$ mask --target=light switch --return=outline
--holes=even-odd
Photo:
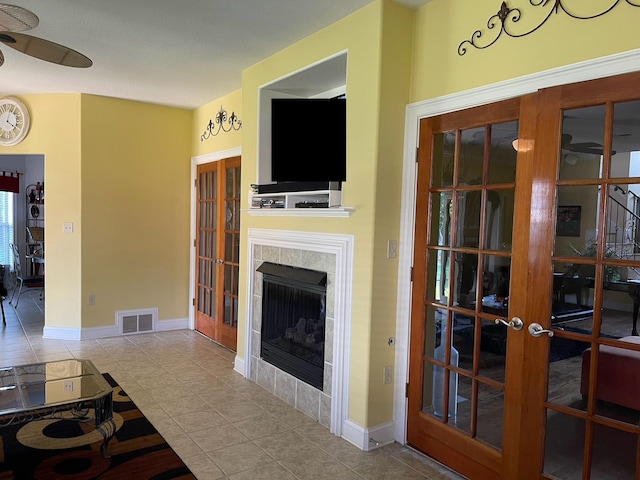
[[[387,257],[388,259],[392,259],[396,258],[397,254],[397,241],[395,240],[389,240],[387,246]]]
[[[63,227],[63,232],[66,233],[73,233],[73,223],[71,222],[64,222]]]

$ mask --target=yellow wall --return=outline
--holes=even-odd
[[[367,393],[369,385],[372,291],[375,204],[378,145],[377,139],[380,79],[380,47],[382,3],[377,1],[323,30],[243,71],[243,110],[244,114],[243,143],[242,188],[246,192],[257,180],[256,165],[258,129],[258,91],[259,87],[347,49],[347,180],[343,185],[343,205],[355,207],[355,213],[349,218],[308,218],[254,217],[244,213],[241,225],[242,233],[241,258],[247,258],[247,228],[276,229],[351,234],[355,236],[355,251],[352,313],[350,395],[349,417],[361,425],[366,423],[368,406]],[[246,307],[241,301],[239,309],[240,320],[238,338],[244,338]],[[239,298],[246,298],[247,281],[245,269],[241,269]],[[238,343],[238,353],[241,358],[245,356],[243,341]]]
[[[387,244],[389,240],[399,240],[405,107],[409,100],[409,93],[414,15],[412,11],[393,2],[384,2],[381,51],[379,126],[377,131],[378,145],[378,160],[376,174],[376,185],[373,264],[370,348],[369,355],[371,365],[368,391],[369,411],[367,426],[374,426],[390,421],[392,414],[394,384],[384,384],[384,367],[395,365],[395,348],[388,345],[389,338],[396,335],[397,258],[387,259]]]
[[[187,110],[103,97],[84,95],[82,101],[82,327],[113,325],[116,310],[159,308],[158,320],[186,319],[188,315],[190,194],[190,156],[192,129],[191,111]],[[95,295],[96,305],[88,305],[88,295]],[[47,304],[52,300],[48,294]]]
[[[31,124],[29,133],[24,141],[13,147],[0,147],[0,154],[45,154],[46,212],[45,227],[47,257],[46,270],[46,283],[47,301],[45,305],[46,324],[51,326],[81,328],[80,301],[80,286],[82,281],[81,260],[81,94],[38,94],[19,96],[31,113]],[[74,234],[63,234],[63,222],[74,222]]]
[[[493,0],[472,1],[460,0],[433,0],[418,10],[411,101],[415,102],[562,66],[629,50],[640,48],[640,37],[637,33],[640,10],[622,2],[608,14],[594,20],[573,20],[564,13],[554,14],[537,32],[521,38],[511,38],[504,35],[493,45],[484,50],[469,48],[464,56],[458,56],[458,46],[462,41],[470,39],[475,30],[482,30],[483,38],[492,39],[494,34],[486,28],[488,19],[498,12],[501,2]],[[533,7],[528,0],[513,0],[508,3],[511,8],[520,8],[522,12],[521,20],[516,24],[510,24],[511,32],[520,33],[530,30],[541,22],[544,17],[552,8],[555,2],[550,2],[544,7]],[[592,15],[605,10],[613,3],[609,0],[594,0],[590,2],[566,2],[575,14]]]
[[[242,90],[240,89],[225,96],[208,103],[196,109],[193,114],[192,150],[191,155],[195,157],[209,153],[222,151],[242,146],[242,140],[243,126],[239,130],[229,129],[232,127],[228,123],[224,123],[224,128],[231,130],[227,132],[221,130],[217,135],[204,139],[202,137],[206,130],[209,121],[213,120],[215,126],[214,133],[217,131],[216,116],[222,107],[227,113],[227,121],[233,112],[244,124],[244,119],[242,111]]]

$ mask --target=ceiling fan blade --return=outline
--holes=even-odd
[[[0,50],[0,65],[1,67],[4,63],[4,56],[2,52]]]
[[[0,4],[0,31],[18,32],[33,29],[39,24],[39,18],[32,12],[19,6],[6,4]]]
[[[53,63],[65,66],[81,68],[85,68],[90,67],[93,63],[89,58],[78,52],[72,49],[56,43],[26,34],[10,32],[0,32],[0,41],[10,47],[16,50],[36,58]]]

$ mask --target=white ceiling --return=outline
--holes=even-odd
[[[242,70],[350,14],[374,0],[46,0],[14,0],[7,2],[30,10],[40,18],[40,25],[25,33],[58,43],[79,51],[93,60],[93,66],[86,69],[63,67],[30,57],[0,43],[6,61],[0,68],[0,95],[11,94],[79,92],[188,108],[196,108],[240,88]],[[414,9],[431,0],[394,0]]]

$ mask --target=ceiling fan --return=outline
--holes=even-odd
[[[561,146],[562,150],[565,150],[570,152],[579,153],[591,154],[600,156],[603,155],[603,147],[601,144],[593,142],[588,142],[572,143],[572,134],[563,133],[561,139]],[[616,151],[612,151],[612,155],[615,155]]]
[[[39,23],[39,17],[27,9],[18,6],[6,4],[0,4],[0,43],[33,57],[63,66],[86,68],[93,64],[92,60],[80,53],[70,48],[47,40],[23,33],[17,33],[35,28]],[[0,50],[0,66],[4,64],[4,56]]]

